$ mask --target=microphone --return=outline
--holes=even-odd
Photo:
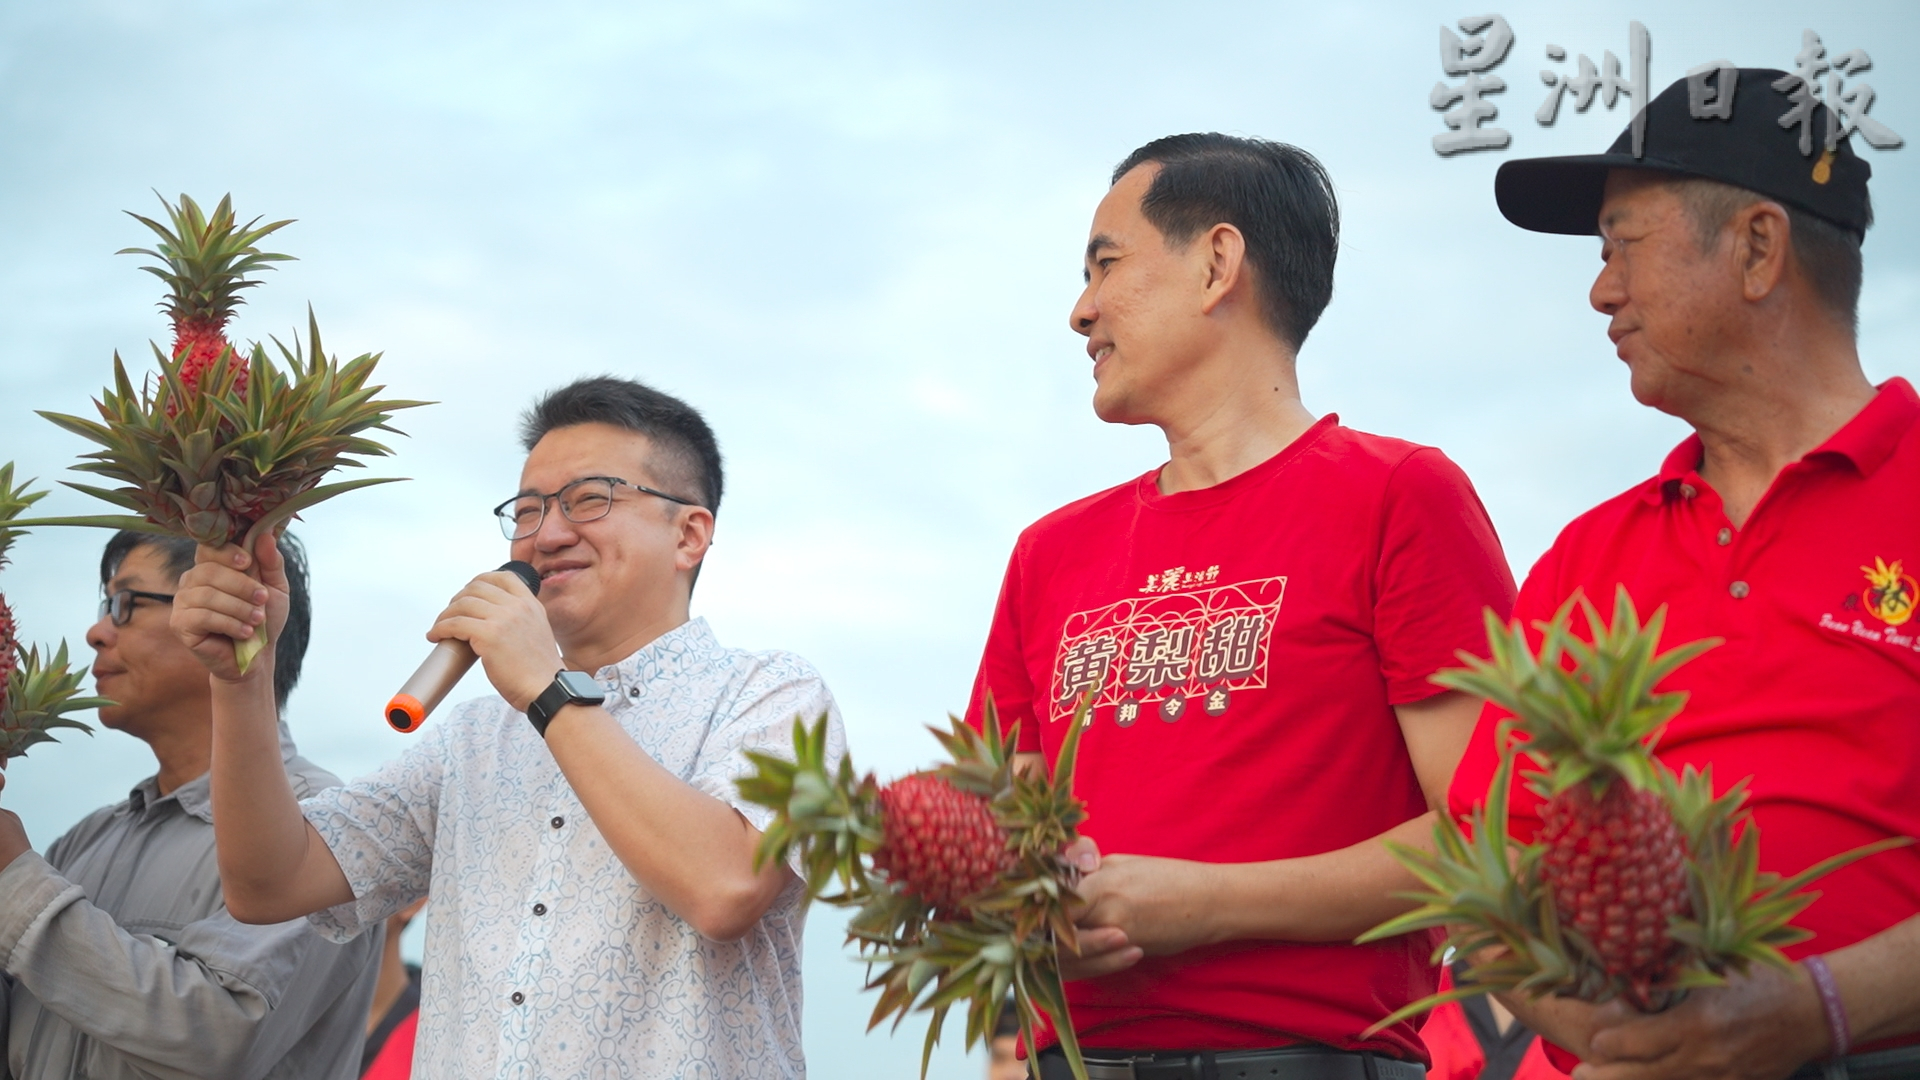
[[[396,730],[407,734],[417,730],[431,711],[439,704],[478,659],[468,642],[457,639],[446,639],[436,644],[428,657],[386,706],[386,720]],[[540,590],[540,575],[530,564],[514,559],[498,569],[515,572],[536,597]]]

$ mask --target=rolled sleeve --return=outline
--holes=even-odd
[[[731,703],[728,715],[717,719],[696,760],[689,784],[737,809],[754,828],[763,831],[771,824],[775,811],[742,799],[735,782],[752,771],[744,753],[751,750],[791,760],[793,756],[792,730],[796,719],[810,727],[824,714],[827,718],[827,765],[831,771],[846,752],[845,735],[837,705],[821,677],[807,662],[792,654],[775,653],[753,671]],[[800,872],[798,847],[789,856],[789,865]]]
[[[255,1077],[265,1075],[362,976],[374,958],[377,939],[342,948],[324,942],[302,919],[270,926],[247,926],[234,921],[224,910],[179,929],[172,942],[119,924],[39,856],[29,852],[0,873],[0,948],[8,975],[63,1021],[160,1077]]]
[[[308,920],[332,941],[345,941],[382,924],[388,916],[428,893],[439,801],[445,775],[446,733],[455,726],[451,722],[430,730],[422,742],[368,776],[302,801],[302,813],[334,855],[356,899],[309,915]]]

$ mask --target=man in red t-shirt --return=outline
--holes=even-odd
[[[1123,161],[1095,214],[1086,255],[1087,286],[1069,317],[1094,359],[1094,411],[1106,422],[1158,425],[1170,444],[1166,466],[1051,513],[1023,532],[1012,556],[968,713],[978,724],[990,694],[1004,722],[1018,723],[1025,764],[1055,755],[1077,702],[1092,697],[1074,786],[1090,810],[1085,832],[1105,855],[1086,850],[1079,958],[1069,957],[1069,999],[1077,1035],[1093,1061],[1154,1060],[1130,1074],[1170,1078],[1224,1075],[1422,1077],[1426,1053],[1411,1022],[1363,1038],[1364,1030],[1436,985],[1428,934],[1356,947],[1353,937],[1410,906],[1389,894],[1415,885],[1379,839],[1423,844],[1478,711],[1473,702],[1427,682],[1461,648],[1484,648],[1483,609],[1508,610],[1514,585],[1489,519],[1463,473],[1437,450],[1357,432],[1308,413],[1298,397],[1294,356],[1331,295],[1338,218],[1330,180],[1315,158],[1291,146],[1219,135],[1183,135],[1155,141]],[[1041,1055],[1041,1076],[1065,1075],[1054,1049]]]
[[[1843,137],[1828,148],[1777,119],[1792,112],[1794,82],[1779,71],[1728,70],[1670,86],[1604,156],[1507,162],[1495,187],[1505,216],[1529,230],[1601,235],[1603,266],[1591,290],[1639,401],[1686,420],[1695,430],[1650,479],[1573,521],[1528,576],[1514,613],[1526,625],[1545,619],[1578,588],[1606,609],[1622,584],[1643,614],[1668,607],[1664,646],[1715,636],[1725,640],[1664,683],[1691,696],[1656,744],[1669,767],[1710,766],[1720,791],[1748,776],[1762,869],[1789,875],[1831,855],[1886,837],[1920,836],[1920,619],[1920,398],[1903,378],[1871,385],[1855,351],[1855,309],[1861,282],[1860,245],[1871,219],[1866,166]],[[1567,1001],[1509,1001],[1527,1024],[1585,1059],[1577,1080],[1811,1076],[1920,1077],[1920,846],[1876,854],[1819,882],[1822,897],[1795,920],[1817,936],[1786,952],[1802,962],[1790,974],[1762,967],[1654,1017]],[[1499,758],[1491,709],[1463,760],[1452,794],[1456,813],[1484,800]],[[1524,840],[1538,827],[1538,798],[1516,784],[1513,828]],[[1824,109],[1805,120],[1814,137],[1839,130]],[[1840,1072],[1805,1063],[1843,1055]]]

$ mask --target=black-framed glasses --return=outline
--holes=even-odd
[[[174,595],[130,589],[121,589],[102,599],[99,610],[99,617],[110,617],[114,626],[125,626],[129,622],[136,607],[135,601],[141,599],[162,603],[171,604],[175,599]]]
[[[566,520],[576,523],[587,523],[605,517],[612,509],[614,488],[625,487],[681,505],[698,506],[697,502],[633,483],[617,477],[593,476],[573,481],[556,492],[544,494],[530,493],[515,496],[495,507],[493,513],[499,519],[503,533],[509,541],[532,537],[542,525],[549,500],[556,500]]]

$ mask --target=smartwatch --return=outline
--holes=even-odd
[[[525,715],[544,740],[548,725],[555,714],[565,706],[574,704],[599,705],[604,701],[604,694],[600,686],[592,676],[584,672],[563,669],[558,672],[554,680],[527,708]]]

